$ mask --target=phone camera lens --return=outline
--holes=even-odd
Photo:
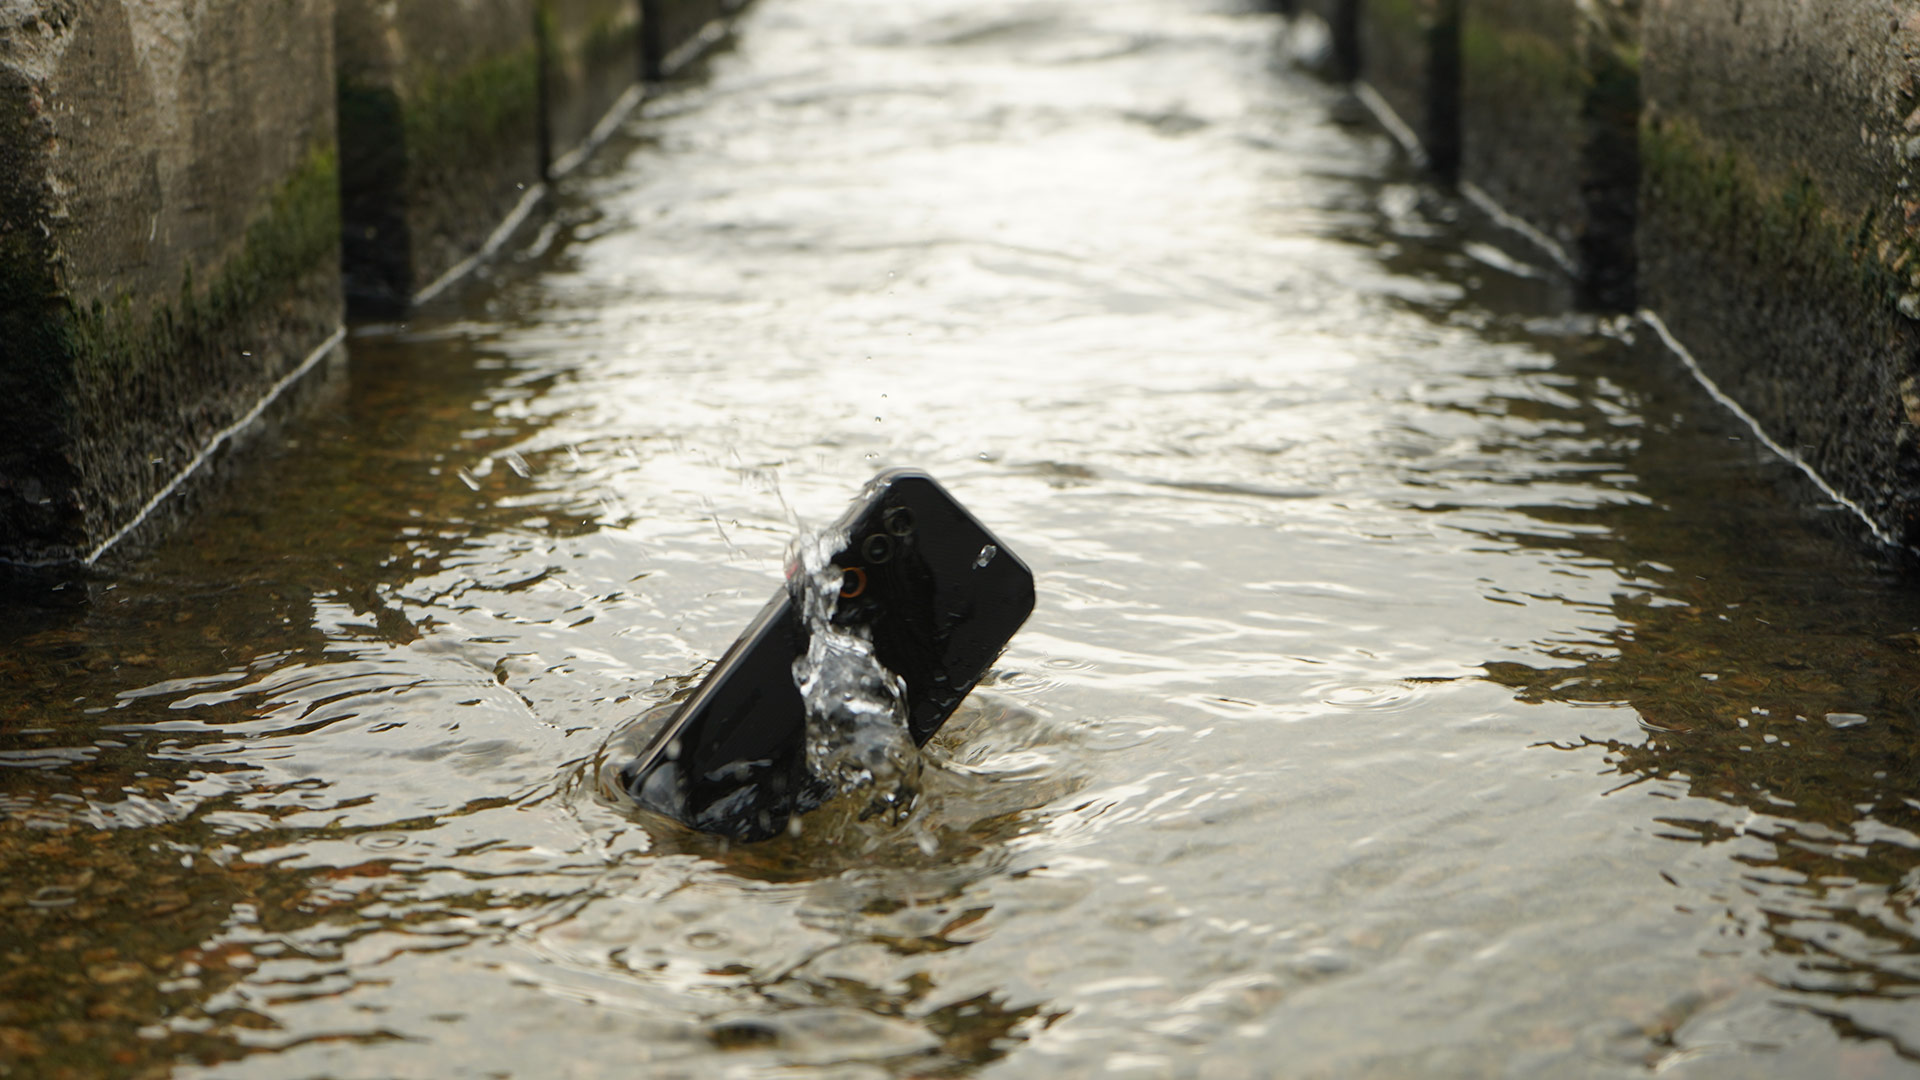
[[[893,539],[885,533],[876,533],[867,537],[861,546],[861,554],[865,561],[875,564],[885,563],[893,556]]]
[[[895,507],[886,512],[883,519],[887,532],[896,537],[904,537],[912,533],[915,523],[912,511],[905,507]]]

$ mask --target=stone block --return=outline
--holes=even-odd
[[[1363,0],[1359,5],[1357,30],[1360,76],[1389,110],[1406,126],[1434,174],[1449,182],[1456,176],[1460,149],[1459,112],[1460,0]]]
[[[1801,456],[1893,539],[1920,544],[1920,470],[1915,437],[1920,418],[1920,322],[1920,194],[1913,189],[1914,162],[1920,152],[1920,2],[1900,0],[1815,5],[1797,0],[1648,0],[1643,13],[1641,191],[1638,238],[1641,301],[1658,313],[1707,374],[1757,419],[1775,441]]]
[[[335,334],[341,317],[331,0],[10,0],[0,3],[0,340],[6,343],[0,379],[10,421],[0,433],[0,557],[27,562],[83,558],[131,522],[221,435]]]
[[[1573,274],[1584,303],[1600,309],[1631,310],[1634,302],[1634,218],[1638,190],[1639,0],[1464,0],[1461,16],[1461,180],[1468,193],[1484,195],[1550,245],[1559,262]]]
[[[621,96],[643,77],[640,0],[544,0],[540,10],[545,62],[549,165],[580,149]]]
[[[542,60],[536,29],[536,0],[336,0],[345,287],[350,304],[368,313],[394,313],[452,268],[473,255],[543,175]]]

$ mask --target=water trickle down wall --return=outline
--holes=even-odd
[[[470,265],[537,200],[543,179],[580,161],[613,110],[634,102],[642,70],[685,62],[713,40],[713,21],[741,5],[727,0],[125,0],[0,0],[0,383],[12,420],[0,436],[0,560],[54,563],[92,558],[155,507],[216,448],[339,339],[344,299],[365,313],[399,313]]]
[[[1795,0],[1289,0],[1287,5],[1333,26],[1334,49],[1354,52],[1349,69],[1389,126],[1420,144],[1440,175],[1541,246],[1569,271],[1585,304],[1600,310],[1647,310],[1710,381],[1784,451],[1800,460],[1892,542],[1920,547],[1920,370],[1920,246],[1914,237],[1920,197],[1912,188],[1913,163],[1920,158],[1920,4],[1912,0],[1811,4]]]

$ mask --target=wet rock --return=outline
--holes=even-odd
[[[45,1053],[45,1046],[34,1033],[18,1027],[0,1027],[0,1050],[11,1056],[26,1058],[37,1057]]]

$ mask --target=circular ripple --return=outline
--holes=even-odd
[[[1321,693],[1321,701],[1325,704],[1348,709],[1381,711],[1404,708],[1418,697],[1413,689],[1400,685],[1360,684],[1338,687]]]

